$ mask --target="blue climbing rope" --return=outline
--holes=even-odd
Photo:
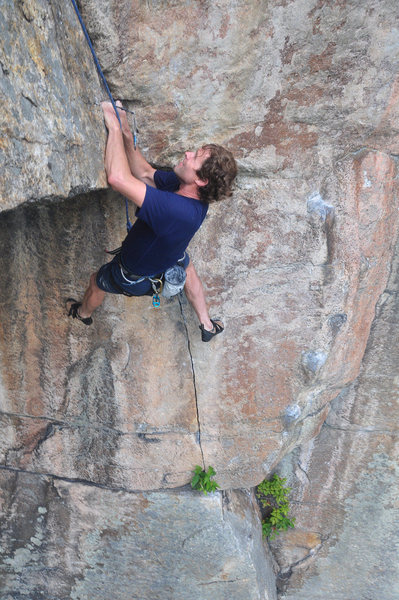
[[[106,90],[111,102],[118,120],[121,130],[122,126],[120,118],[117,107],[110,90],[103,72],[100,65],[91,41],[81,15],[75,0],[71,0],[80,23],[87,42],[92,54],[97,70]],[[129,217],[128,203],[128,199],[124,197],[125,201],[127,228],[127,232],[129,232],[132,226]],[[134,132],[133,130],[134,147],[136,150],[137,138],[137,130],[135,116],[134,117]]]

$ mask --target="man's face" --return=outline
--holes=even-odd
[[[199,182],[197,172],[201,167],[203,163],[210,155],[210,151],[201,147],[196,152],[186,151],[184,159],[174,167],[174,171],[181,181],[187,184]]]

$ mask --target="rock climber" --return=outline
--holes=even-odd
[[[154,169],[136,148],[126,115],[119,100],[118,103],[121,127],[111,102],[101,103],[108,134],[105,155],[105,167],[109,185],[136,205],[136,220],[115,257],[90,276],[90,283],[80,303],[70,297],[66,302],[67,314],[88,326],[93,322],[91,313],[103,303],[106,292],[131,296],[153,295],[154,284],[168,268],[176,264],[184,267],[186,276],[184,290],[199,319],[202,340],[206,342],[224,330],[224,324],[218,319],[211,319],[208,312],[202,284],[186,251],[188,244],[201,225],[207,213],[209,203],[221,200],[232,195],[232,185],[237,173],[237,167],[232,153],[221,146],[214,144],[206,144],[195,152],[186,151],[183,160],[176,165],[172,171],[162,171]]]

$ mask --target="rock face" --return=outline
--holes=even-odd
[[[200,498],[190,492],[164,493],[151,492],[136,494],[106,490],[29,474],[2,473],[1,487],[4,504],[2,531],[3,573],[2,598],[44,597],[53,599],[114,598],[120,600],[131,598],[175,599],[179,600],[225,598],[257,600],[275,600],[274,573],[265,569],[266,558],[262,543],[259,520],[254,520],[251,495],[241,492],[219,493]]]
[[[1,129],[0,180],[2,210],[11,208],[25,201],[36,201],[41,198],[73,195],[79,192],[104,186],[105,182],[100,148],[104,145],[105,137],[100,108],[95,106],[101,98],[101,91],[90,53],[77,34],[76,17],[69,2],[55,2],[49,3],[44,0],[2,0],[1,5],[2,18],[0,24],[0,90],[2,101]]]
[[[212,140],[233,150],[241,168],[234,200],[210,208],[210,214],[189,250],[203,281],[213,314],[222,316],[227,330],[210,344],[202,344],[193,312],[183,297],[163,302],[162,311],[152,310],[149,298],[107,297],[90,329],[64,317],[64,298],[83,294],[89,275],[105,261],[103,249],[118,246],[124,234],[124,208],[119,197],[105,189],[103,151],[106,138],[98,102],[105,98],[73,8],[67,1],[3,0],[0,45],[1,91],[7,101],[1,120],[1,193],[0,238],[2,242],[0,303],[1,415],[0,458],[6,480],[3,497],[5,519],[20,512],[28,523],[34,492],[17,501],[24,485],[43,490],[52,486],[67,496],[62,520],[54,493],[54,522],[76,518],[60,569],[68,571],[69,588],[55,593],[57,574],[42,587],[57,598],[104,598],[102,591],[88,593],[97,559],[108,572],[125,546],[122,524],[100,545],[98,558],[89,547],[102,534],[87,535],[85,550],[73,541],[85,527],[86,505],[106,522],[120,498],[129,524],[135,520],[150,531],[159,517],[141,502],[165,503],[168,519],[188,520],[196,502],[209,512],[206,528],[222,530],[217,543],[243,559],[229,570],[222,557],[209,589],[194,578],[187,598],[232,597],[231,581],[241,582],[237,598],[273,598],[270,559],[257,541],[252,552],[240,534],[251,508],[232,510],[227,542],[220,495],[202,503],[188,491],[172,491],[188,483],[195,464],[213,465],[222,489],[253,487],[279,465],[295,484],[299,527],[274,547],[280,569],[280,591],[288,598],[310,597],[322,579],[324,591],[332,589],[334,560],[343,560],[352,525],[343,503],[358,511],[357,499],[367,492],[367,474],[375,469],[386,482],[383,465],[392,465],[391,434],[375,446],[359,442],[377,437],[360,430],[341,432],[343,418],[367,428],[375,417],[375,395],[382,395],[380,431],[390,430],[391,420],[385,385],[376,375],[367,394],[366,426],[355,411],[355,391],[365,349],[369,340],[362,378],[380,321],[369,332],[390,273],[398,229],[398,41],[393,25],[399,17],[394,0],[339,1],[295,0],[145,3],[81,0],[82,13],[114,94],[137,112],[142,150],[153,164],[173,164],[184,150]],[[356,492],[349,467],[339,489],[338,528],[324,517],[327,505],[311,516],[306,511],[342,470],[339,460],[329,461],[338,443],[365,472]],[[4,569],[11,572],[7,600],[28,594],[30,574],[19,592],[14,582],[19,565],[51,563],[58,552],[55,542],[29,559],[26,539],[7,546]],[[178,596],[180,586],[168,579],[169,558],[155,575]],[[165,556],[168,542],[180,529],[166,523],[160,555]],[[316,554],[322,558],[307,573],[292,565],[307,565]],[[192,566],[201,554],[187,555],[185,586]],[[387,524],[392,517],[388,489],[383,513]],[[69,565],[75,552],[85,556],[74,571]],[[157,558],[147,555],[148,578]],[[153,538],[140,537],[135,553]],[[385,329],[376,345],[384,346]],[[99,495],[94,503],[93,484]]]
[[[296,529],[273,548],[280,565],[281,599],[294,600],[332,598],[339,600],[350,598],[361,598],[394,600],[399,594],[399,574],[397,566],[398,529],[396,525],[398,517],[398,409],[397,398],[398,378],[397,373],[399,332],[398,315],[399,249],[398,247],[388,285],[380,300],[359,376],[334,401],[327,419],[318,437],[310,443],[298,448],[282,462],[281,469],[289,478],[295,499]],[[316,553],[318,559],[313,563],[312,558]],[[285,585],[289,575],[289,585]]]

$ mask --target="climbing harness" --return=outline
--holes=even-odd
[[[159,296],[162,292],[164,283],[163,282],[163,278],[164,274],[162,273],[158,275],[150,276],[136,275],[130,272],[126,269],[122,263],[121,254],[119,251],[116,255],[121,274],[121,275],[127,284],[141,283],[142,281],[147,280],[151,283],[152,291],[153,289],[152,301],[153,307],[157,308],[160,307],[160,300]],[[126,293],[127,296],[132,294]]]
[[[169,268],[164,272],[154,276],[138,275],[132,273],[122,264],[121,253],[122,246],[113,250],[106,250],[106,253],[113,255],[116,259],[123,279],[129,284],[138,284],[145,280],[149,281],[153,290],[152,297],[152,304],[154,308],[160,307],[160,295],[166,298],[170,298],[180,293],[184,287],[186,278],[186,274],[184,264],[186,253],[178,260],[176,264]],[[130,297],[133,295],[128,292],[121,287],[110,274],[113,286],[119,290],[123,294]]]
[[[121,129],[123,129],[117,107],[110,90],[103,72],[100,65],[91,41],[79,10],[75,0],[71,0],[80,23],[87,42],[92,54],[97,71],[110,99],[115,112]],[[126,109],[121,109],[133,114],[133,132],[134,150],[137,146],[138,131],[136,121],[136,117],[134,112]],[[126,217],[126,223],[127,232],[129,232],[132,226],[129,218],[128,203],[128,199],[124,197],[125,201]]]
[[[122,277],[126,282],[128,284],[140,283],[146,279],[150,281],[153,292],[152,297],[152,304],[154,308],[160,308],[160,299],[159,295],[162,294],[164,286],[164,281],[163,281],[165,273],[161,273],[155,277],[150,276],[138,275],[131,273],[126,269],[122,263],[121,254],[122,246],[121,246],[113,250],[105,250],[106,253],[114,256],[118,263]],[[114,279],[111,273],[112,285],[116,288],[124,295],[130,297],[134,295],[131,294],[122,288]]]

